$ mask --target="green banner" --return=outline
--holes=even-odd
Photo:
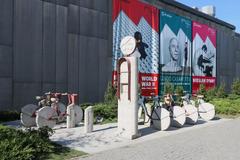
[[[161,11],[160,14],[160,86],[161,94],[163,91],[164,83],[168,81],[174,85],[174,87],[179,86],[183,86],[184,90],[190,93],[192,88],[191,77],[191,54],[192,48],[191,50],[192,42],[192,24],[190,20],[167,11]]]
[[[184,90],[185,91],[189,91],[187,92],[191,93],[190,91],[192,90],[191,85],[190,86],[192,80],[191,77],[192,76],[186,76],[170,74],[162,73],[160,77],[160,93],[163,94],[164,90],[164,83],[169,82],[173,84],[174,84],[174,88],[176,88],[178,86],[182,86]]]

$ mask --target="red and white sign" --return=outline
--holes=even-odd
[[[215,87],[216,83],[216,35],[216,30],[204,24],[202,24],[193,21],[192,28],[193,43],[192,62],[192,92],[195,93],[198,91],[200,84],[204,84],[207,90],[208,89],[214,87]]]
[[[141,89],[142,95],[145,96],[153,96],[158,95],[159,81],[159,74],[153,74],[143,73],[139,73],[139,82]]]
[[[133,36],[138,42],[137,48],[140,54],[138,63],[139,63],[138,69],[140,73],[139,76],[139,81],[142,88],[141,93],[145,96],[153,96],[158,95],[159,71],[159,10],[155,7],[143,2],[139,0],[113,0],[113,13],[112,17],[113,23],[113,67],[112,80],[113,84],[117,84],[117,72],[116,74],[117,66],[117,62],[119,58],[123,57],[123,54],[120,49],[120,43],[122,39],[126,36]]]

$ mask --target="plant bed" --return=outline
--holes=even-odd
[[[231,100],[228,96],[227,98],[215,98],[210,101],[210,103],[214,104],[216,108],[216,113],[222,115],[227,115],[236,116],[240,114],[240,98],[232,99]]]
[[[51,153],[45,158],[48,160],[63,160],[67,159],[66,160],[71,158],[78,157],[85,155],[88,155],[85,152],[79,151],[73,149],[67,148],[69,147],[64,147],[58,144],[54,143],[53,142],[54,147],[54,151]]]
[[[16,111],[0,111],[0,123],[10,121],[19,120],[20,118],[20,113]]]
[[[0,152],[1,150],[0,159],[3,160],[18,160],[41,159],[53,159],[59,155],[61,155],[61,159],[65,159],[74,157],[84,155],[85,153],[69,149],[56,144],[50,141],[49,136],[53,135],[53,130],[49,128],[44,127],[37,130],[33,129],[29,129],[23,130],[12,128],[5,126],[0,125]]]

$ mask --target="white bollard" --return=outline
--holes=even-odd
[[[84,116],[84,132],[87,133],[91,133],[93,130],[93,108],[94,107],[90,106],[89,107],[85,109]]]
[[[75,126],[75,117],[74,104],[69,104],[71,105],[67,106],[67,128],[74,128]]]

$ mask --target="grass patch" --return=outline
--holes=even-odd
[[[240,114],[234,115],[218,114],[216,114],[215,117],[222,118],[231,119],[235,119],[240,117]]]
[[[87,155],[87,153],[80,151],[76,151],[78,150],[71,149],[67,147],[64,147],[60,145],[55,143],[54,145],[55,149],[54,147],[54,152],[49,154],[46,158],[48,160],[66,160],[72,158],[81,156],[86,155]]]

